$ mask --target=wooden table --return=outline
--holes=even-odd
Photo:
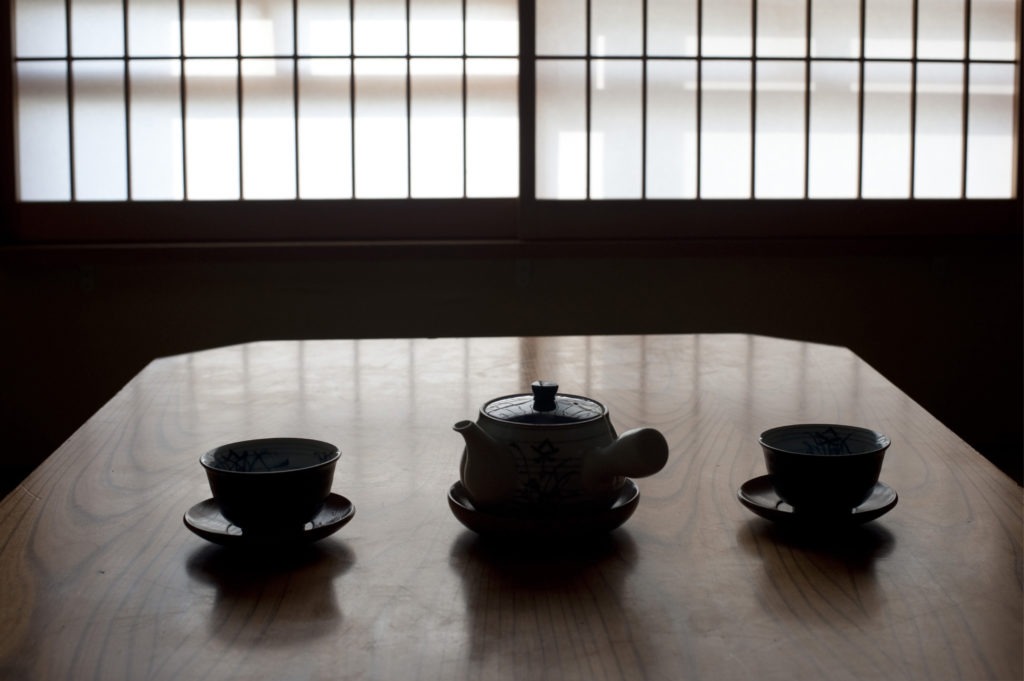
[[[741,335],[263,342],[158,359],[130,382],[0,505],[0,679],[666,679],[1020,679],[1022,675],[1022,490],[859,358],[844,348]],[[660,474],[638,481],[642,501],[627,524],[594,543],[542,553],[481,538],[460,525],[447,507],[446,490],[456,480],[462,441],[450,427],[493,396],[524,391],[536,378],[557,379],[563,389],[605,402],[619,431],[640,425],[658,426],[671,444],[670,462]],[[327,440],[343,449],[333,489],[356,503],[356,517],[335,535],[305,548],[256,558],[207,543],[183,527],[183,512],[210,494],[198,457],[207,449],[233,440],[289,434]],[[853,531],[824,536],[788,530],[753,515],[736,500],[738,486],[764,471],[756,435],[772,425],[801,421],[838,422],[871,426],[893,437],[882,478],[901,495],[894,511]]]

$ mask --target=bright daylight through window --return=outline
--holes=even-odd
[[[520,50],[519,0],[46,0],[16,0],[14,7],[18,196],[21,201],[93,201],[219,199],[479,198],[520,196],[520,164],[531,163],[536,199],[865,198],[1011,198],[1015,192],[1020,0],[538,0],[533,6],[532,52]],[[534,104],[535,126],[522,127],[519,116],[522,95]]]
[[[514,196],[518,193],[517,59],[518,37],[516,0],[473,2],[415,2],[379,0],[350,3],[315,0],[67,0],[19,0],[15,16],[20,195],[23,200],[223,199]]]

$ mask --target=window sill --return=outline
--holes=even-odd
[[[121,247],[144,245],[164,248],[209,247],[265,248],[272,247],[392,251],[432,249],[564,250],[575,253],[612,246],[645,252],[738,242],[766,244],[789,240],[833,242],[837,239],[925,239],[959,237],[1009,237],[1021,234],[1022,212],[1020,200],[716,200],[680,201],[529,201],[497,199],[489,200],[254,201],[208,202],[95,202],[15,204],[5,243],[12,245],[105,245]]]

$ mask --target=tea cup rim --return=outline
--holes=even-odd
[[[759,436],[758,441],[761,446],[780,453],[811,457],[854,457],[874,454],[888,449],[891,445],[891,438],[885,434],[875,429],[855,425],[831,423],[796,423],[776,426],[763,431]],[[804,429],[814,429],[821,430],[829,428],[861,433],[869,436],[875,440],[875,446],[861,451],[851,452],[824,453],[799,451],[774,444],[766,439],[772,435],[780,432]]]
[[[340,449],[332,443],[315,439],[295,437],[271,437],[244,440],[223,444],[206,451],[199,459],[200,463],[205,469],[221,474],[250,476],[273,475],[280,475],[308,471],[335,464],[339,459],[341,454]],[[303,447],[312,450],[331,452],[329,457],[323,460],[309,465],[272,471],[242,471],[226,468],[217,464],[214,459],[217,453],[231,448],[258,447],[271,448],[275,446]]]

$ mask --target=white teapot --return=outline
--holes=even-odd
[[[660,472],[668,460],[668,446],[664,436],[654,428],[637,428],[617,436],[604,405],[586,397],[558,393],[558,383],[536,380],[532,385],[533,394],[510,395],[491,400],[482,406],[477,421],[463,420],[453,426],[465,439],[465,448],[460,468],[460,479],[467,495],[474,505],[484,510],[519,513],[605,511],[614,501],[629,477],[644,477]]]

